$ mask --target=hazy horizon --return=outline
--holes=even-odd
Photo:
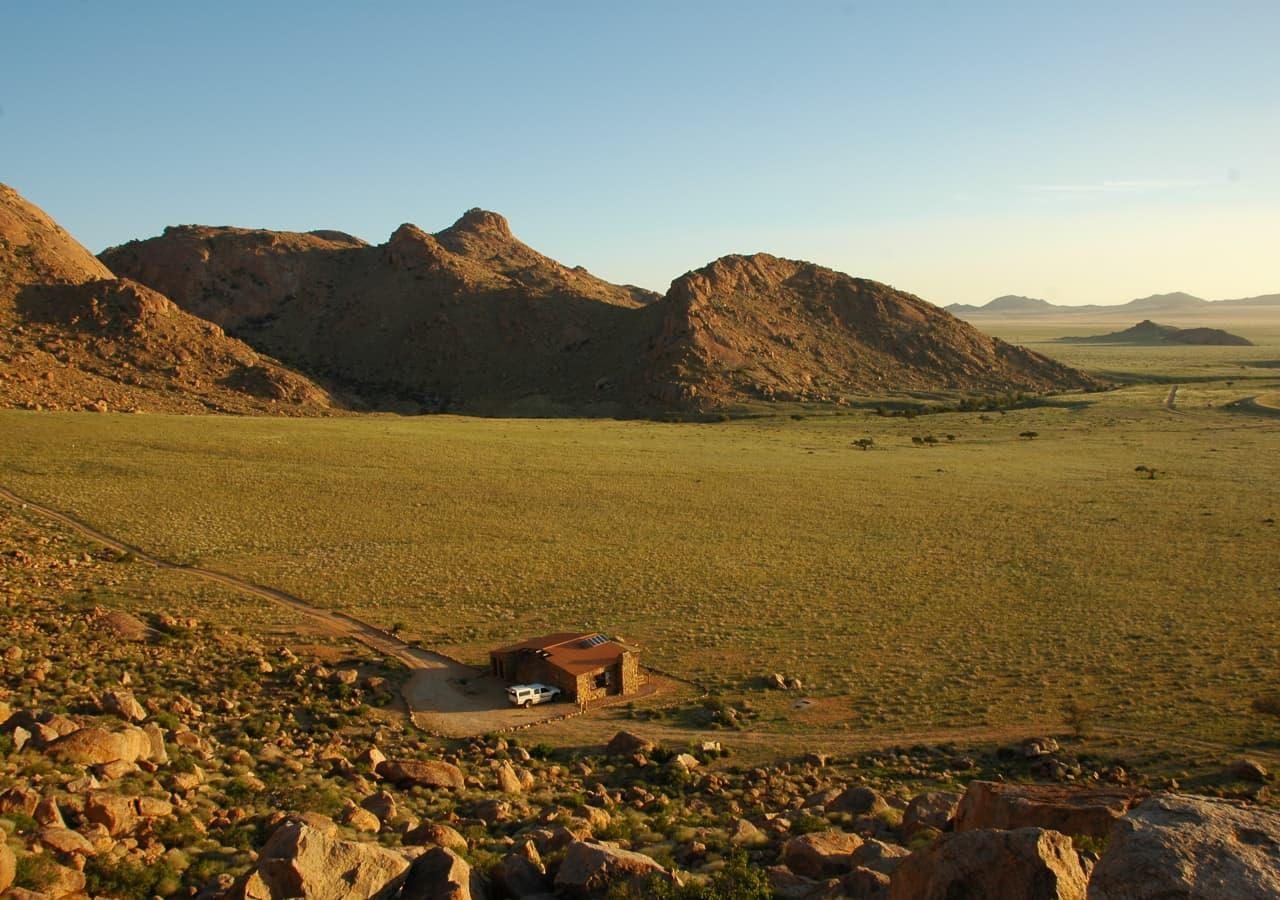
[[[138,2],[125,10],[57,1],[7,10],[11,46],[0,60],[0,176],[95,251],[185,223],[301,230],[338,228],[379,244],[405,220],[436,232],[474,205],[502,212],[523,241],[568,265],[582,265],[604,278],[663,291],[672,279],[727,253],[769,252],[889,283],[943,306],[1017,294],[1065,305],[1104,304],[1178,290],[1215,300],[1280,292],[1273,237],[1280,229],[1280,75],[1271,54],[1280,37],[1280,8],[1267,3],[1083,6],[1048,11],[992,4],[951,8],[919,3],[884,10],[854,3],[817,3],[786,11],[764,4],[657,4],[633,9],[562,3],[533,8],[501,3],[457,9],[392,3],[370,8],[326,3],[184,7]]]

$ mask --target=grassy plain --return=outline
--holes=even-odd
[[[732,696],[748,696],[765,712],[760,727],[800,732],[838,726],[905,736],[919,730],[1057,721],[1071,697],[1093,706],[1098,724],[1145,734],[1171,734],[1256,746],[1280,747],[1280,720],[1250,710],[1254,698],[1280,689],[1280,428],[1275,420],[1224,409],[1227,402],[1280,387],[1280,328],[1249,332],[1258,348],[1107,348],[1055,345],[1038,348],[1092,369],[1185,378],[1175,411],[1165,409],[1168,384],[1142,384],[1031,409],[886,419],[864,411],[695,425],[604,421],[378,417],[322,420],[0,412],[0,482],[166,557],[234,572],[386,625],[398,623],[427,646],[480,662],[489,646],[532,633],[580,627],[607,630],[643,645],[647,661]],[[797,712],[790,696],[762,691],[757,679],[775,670],[802,678],[815,704]],[[1025,340],[1036,338],[1012,326],[989,330]],[[940,439],[934,447],[911,442],[925,434]],[[851,443],[865,436],[876,443],[866,452]],[[1157,469],[1155,480],[1134,471],[1139,464]]]

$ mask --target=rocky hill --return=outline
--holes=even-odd
[[[473,208],[449,228],[433,235],[404,224],[380,247],[330,233],[285,233],[191,226],[168,229],[159,237],[106,250],[100,257],[112,270],[163,291],[186,309],[309,374],[339,379],[375,402],[398,397],[424,407],[475,412],[640,414],[667,409],[714,409],[760,398],[837,402],[847,395],[911,391],[1048,391],[1092,386],[1090,378],[1035,354],[993,339],[916,297],[810,264],[767,256],[727,257],[675,280],[666,295],[608,283],[581,269],[564,266],[518,241],[501,215]]]
[[[833,401],[847,395],[875,395],[893,391],[997,392],[1010,390],[1045,391],[1093,386],[1089,377],[1040,355],[993,338],[919,298],[870,280],[856,278],[809,263],[760,254],[726,257],[675,280],[660,306],[664,316],[654,350],[652,379],[657,388],[716,405],[748,398]]]
[[[1088,336],[1070,336],[1056,339],[1063,343],[1100,344],[1124,344],[1154,346],[1165,345],[1237,346],[1252,346],[1252,342],[1241,336],[1219,329],[1205,327],[1185,328],[1160,324],[1147,319],[1129,328],[1105,334]]]
[[[115,276],[48,216],[8,187],[0,184],[0,405],[27,408],[295,414],[320,414],[330,409],[331,396],[310,380],[285,369],[238,340],[227,337],[219,327],[185,312],[150,287]]]

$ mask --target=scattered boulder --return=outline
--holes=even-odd
[[[0,814],[19,813],[28,816],[33,816],[41,801],[40,795],[30,788],[22,785],[15,785],[0,795]]]
[[[395,784],[402,786],[423,786],[456,790],[461,790],[464,786],[465,781],[462,771],[453,764],[437,760],[386,760],[377,766],[377,774]]]
[[[388,900],[399,891],[410,864],[406,856],[375,844],[341,840],[300,822],[291,821],[277,828],[260,852],[256,866],[242,881],[242,893],[245,900],[281,900],[304,897],[314,900],[346,900],[357,897]]]
[[[35,821],[42,826],[64,828],[66,824],[56,801],[51,797],[44,797],[36,806],[31,814]]]
[[[1089,900],[1156,900],[1160,898],[1187,898],[1193,900],[1233,897],[1280,897],[1280,812],[1214,799],[1159,793],[1144,800],[1114,824],[1105,853],[1093,870],[1088,893]]]
[[[524,788],[521,780],[510,762],[505,760],[497,767],[497,781],[499,790],[507,794],[518,794],[523,792]]]
[[[483,881],[460,856],[449,849],[437,846],[417,858],[410,867],[397,900],[482,900],[485,896],[485,889]]]
[[[1020,746],[1021,755],[1027,759],[1034,759],[1055,754],[1061,749],[1057,740],[1052,737],[1044,736],[1042,737],[1030,737],[1023,740]]]
[[[147,758],[150,762],[160,765],[168,764],[169,760],[163,730],[155,723],[148,723],[142,727],[147,737],[150,745],[150,752]]]
[[[781,862],[794,873],[807,878],[824,879],[843,875],[850,870],[850,854],[861,846],[863,841],[858,835],[836,830],[807,833],[791,839],[783,845]]]
[[[1267,781],[1269,776],[1268,770],[1259,762],[1247,758],[1243,758],[1234,761],[1227,767],[1226,774],[1235,780],[1263,783]]]
[[[356,805],[350,800],[342,811],[341,822],[356,831],[375,834],[381,830],[382,824],[378,816],[364,808]]]
[[[41,830],[38,835],[39,842],[54,852],[66,855],[78,854],[82,856],[90,856],[96,853],[94,846],[88,839],[78,832],[62,827],[48,827]]]
[[[890,806],[881,794],[869,787],[856,785],[849,787],[832,800],[827,803],[825,808],[829,812],[849,813],[855,815],[877,815],[888,811]]]
[[[508,854],[489,872],[493,884],[499,896],[520,899],[549,893],[551,885],[537,852],[531,843],[526,842],[520,851]]]
[[[955,814],[962,795],[953,792],[931,791],[917,795],[909,802],[903,815],[902,826],[902,836],[907,839],[924,828],[931,828],[941,831],[945,830]]]
[[[96,630],[120,640],[135,642],[147,641],[156,635],[155,631],[139,618],[123,610],[103,610],[100,615],[95,615],[93,623]]]
[[[99,727],[88,727],[79,729],[55,740],[46,747],[47,754],[60,761],[85,765],[100,765],[120,761],[133,763],[152,754],[151,740],[142,729],[130,727],[116,733]]]
[[[137,823],[136,809],[132,798],[100,792],[92,792],[85,798],[84,817],[86,821],[102,825],[112,837],[132,832]]]
[[[769,841],[763,831],[748,820],[740,818],[733,823],[730,829],[729,840],[734,846],[749,847],[761,846]]]
[[[402,841],[406,846],[441,846],[459,853],[466,852],[468,848],[467,840],[462,834],[448,824],[427,822],[415,827],[404,834]]]
[[[867,867],[857,866],[840,880],[842,898],[849,900],[886,900],[891,883],[890,875]]]
[[[888,900],[953,900],[964,897],[983,898],[1018,898],[1022,900],[1085,900],[1087,876],[1069,838],[1059,833],[1037,828],[1019,828],[1007,831],[981,829],[943,835],[935,843],[906,857],[892,874]]]
[[[643,884],[652,877],[676,884],[675,878],[653,859],[642,854],[621,849],[612,844],[576,841],[568,845],[554,883],[557,891],[567,896],[580,898],[601,897],[617,884]]]
[[[697,768],[701,765],[700,761],[692,755],[687,753],[679,753],[671,758],[669,765],[671,768],[683,770],[685,772],[689,772]]]
[[[973,780],[970,784],[955,813],[954,825],[956,832],[980,829],[998,829],[1009,830],[1028,827],[1047,829],[1074,836],[1081,834],[1103,839],[1109,832],[1114,822],[1146,794],[1132,790],[1082,789],[1050,785],[1012,784]]]
[[[173,814],[173,805],[167,801],[152,797],[138,797],[133,802],[134,809],[140,818],[164,818]]]
[[[395,798],[389,793],[385,791],[380,791],[361,800],[360,806],[377,817],[381,822],[385,823],[396,818],[398,810]]]
[[[862,867],[888,875],[893,872],[910,851],[900,846],[873,839],[869,839],[853,851],[849,860],[849,865],[854,868]]]
[[[106,713],[117,716],[129,722],[141,722],[147,718],[147,712],[130,691],[111,691],[104,694],[101,699],[101,707]]]
[[[610,756],[628,757],[638,753],[647,754],[652,753],[656,746],[653,742],[626,731],[620,731],[611,739],[606,747],[606,754]]]

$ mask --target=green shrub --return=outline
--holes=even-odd
[[[41,891],[55,882],[57,863],[48,853],[21,855],[17,857],[13,886],[34,891]]]

